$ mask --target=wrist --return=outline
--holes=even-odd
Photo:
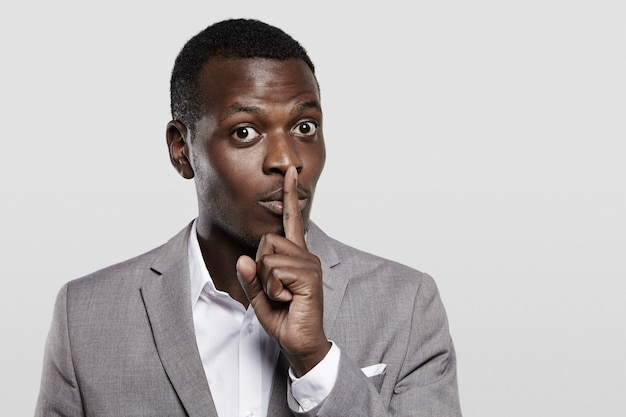
[[[310,349],[303,353],[288,352],[283,349],[283,353],[288,361],[294,375],[299,378],[306,374],[324,359],[332,347],[332,343],[325,339],[317,346]]]

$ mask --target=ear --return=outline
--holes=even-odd
[[[172,120],[167,124],[166,133],[166,137],[171,163],[179,174],[186,179],[190,179],[194,177],[194,173],[190,162],[188,140],[189,133],[187,128],[184,124],[177,120]]]

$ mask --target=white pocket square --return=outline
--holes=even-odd
[[[362,368],[361,370],[367,377],[371,377],[382,374],[385,370],[386,368],[386,364],[382,363],[380,363]]]

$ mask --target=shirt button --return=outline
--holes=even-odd
[[[250,411],[246,413],[245,416],[246,417],[254,417],[254,412]]]
[[[304,400],[303,398],[301,405],[307,412],[314,404],[313,400],[309,398],[305,398]]]
[[[254,329],[254,326],[251,322],[249,325],[248,323],[247,329],[247,333],[250,334],[252,333]]]

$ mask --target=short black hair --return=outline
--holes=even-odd
[[[199,95],[198,80],[201,69],[210,57],[239,58],[267,58],[281,60],[296,58],[302,59],[315,75],[314,66],[305,49],[292,37],[280,29],[255,19],[229,19],[211,25],[190,39],[184,46],[176,59],[170,81],[170,93],[172,118],[181,122],[190,128],[194,128],[196,123],[201,117],[202,106]]]

